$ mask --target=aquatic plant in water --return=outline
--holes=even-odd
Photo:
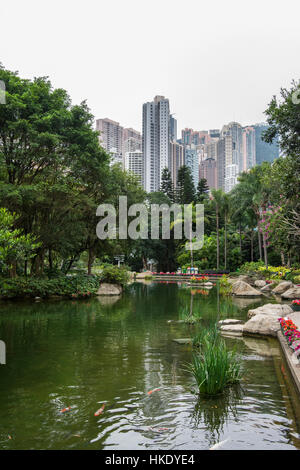
[[[198,335],[197,342],[199,347],[199,351],[193,354],[192,362],[187,366],[187,370],[192,373],[197,383],[200,394],[209,395],[216,395],[221,393],[230,385],[239,382],[241,378],[241,361],[235,350],[229,351],[216,326],[215,326],[206,331],[200,338]]]

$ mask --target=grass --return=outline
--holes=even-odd
[[[211,396],[220,394],[229,386],[240,381],[241,377],[241,362],[235,350],[231,351],[227,349],[225,342],[221,337],[216,325],[201,333],[192,342],[199,347],[199,352],[194,353],[191,363],[186,368],[195,377],[200,394]]]

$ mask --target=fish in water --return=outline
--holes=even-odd
[[[60,409],[60,413],[64,413],[71,410],[71,407],[70,406],[65,408],[61,410]]]
[[[148,394],[149,395],[150,395],[156,391],[160,391],[160,389],[158,388],[156,388],[147,392]]]
[[[102,414],[104,410],[105,406],[105,404],[103,404],[101,408],[97,410],[94,414],[94,416],[98,416]]]
[[[223,446],[228,440],[228,439],[223,440],[225,441],[220,441],[220,442],[213,445],[209,450],[216,450]]]

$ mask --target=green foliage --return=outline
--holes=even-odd
[[[104,267],[101,273],[100,274],[100,278],[101,282],[112,283],[118,284],[119,285],[124,286],[128,283],[129,279],[129,274],[126,268],[112,265],[107,265],[109,266]]]
[[[18,260],[29,259],[34,255],[34,251],[38,248],[39,244],[34,243],[34,238],[30,235],[26,235],[22,234],[22,230],[12,228],[16,223],[17,218],[15,214],[12,214],[4,208],[0,208],[0,272],[7,274],[7,271],[11,266],[16,264]]]
[[[229,281],[228,278],[229,277],[225,275],[221,276],[221,277],[219,281],[220,289],[220,294],[225,296],[230,295],[231,295],[232,289],[232,285]]]
[[[179,168],[177,177],[176,200],[179,204],[189,204],[195,200],[195,188],[194,186],[190,168],[184,165]]]
[[[240,273],[244,274],[248,274],[257,273],[260,267],[265,267],[265,266],[264,262],[260,260],[261,261],[253,262],[247,262],[240,266],[239,271]]]
[[[204,333],[201,337],[197,336],[196,343],[199,347],[199,351],[193,355],[192,363],[187,366],[187,370],[192,373],[197,383],[199,389],[199,393],[208,396],[213,396],[222,393],[229,386],[240,381],[241,377],[241,362],[235,351],[228,350],[224,341],[221,337],[215,326]]]
[[[60,276],[56,278],[50,279],[23,278],[3,279],[1,280],[0,289],[0,298],[8,299],[13,298],[36,297],[47,298],[51,296],[62,296],[72,298],[86,298],[96,293],[99,287],[100,281],[97,276],[87,276]]]

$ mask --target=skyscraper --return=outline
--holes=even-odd
[[[279,143],[277,137],[272,144],[267,143],[262,140],[262,136],[263,132],[267,130],[269,126],[265,123],[259,123],[252,126],[255,130],[255,135],[256,157],[256,164],[260,164],[264,161],[270,162],[274,161],[274,159],[279,157]]]
[[[177,186],[177,181],[178,171],[180,167],[184,165],[184,146],[177,142],[173,141],[174,142],[170,142],[170,165],[169,169],[171,173],[171,176],[173,183],[175,189]]]
[[[148,192],[158,191],[160,187],[161,175],[164,168],[170,168],[170,119],[169,100],[162,96],[156,96],[152,102],[143,103],[143,129],[142,146],[144,158],[144,189]]]
[[[243,147],[242,130],[242,126],[236,122],[232,122],[222,127],[221,136],[225,138],[225,175],[224,188],[225,192],[229,192],[237,183],[237,178],[239,173],[243,172]]]
[[[205,179],[207,180],[207,184],[210,190],[211,189],[217,189],[217,161],[213,158],[207,158],[200,163],[199,174],[200,179],[204,178]]]
[[[144,169],[143,155],[142,151],[138,150],[131,152],[126,152],[124,156],[125,166],[125,170],[126,170],[135,174],[138,178],[141,185],[143,185]]]
[[[198,154],[196,148],[192,148],[187,146],[185,148],[185,165],[190,168],[193,181],[195,188],[197,188],[199,180],[199,165]]]
[[[253,127],[249,126],[243,129],[243,171],[245,171],[251,168],[256,165],[256,151],[255,134],[255,130]]]
[[[107,118],[103,119],[96,119],[96,130],[100,132],[99,140],[102,147],[106,149],[109,152],[113,151],[118,154],[122,154],[123,131],[123,127],[117,122]]]

